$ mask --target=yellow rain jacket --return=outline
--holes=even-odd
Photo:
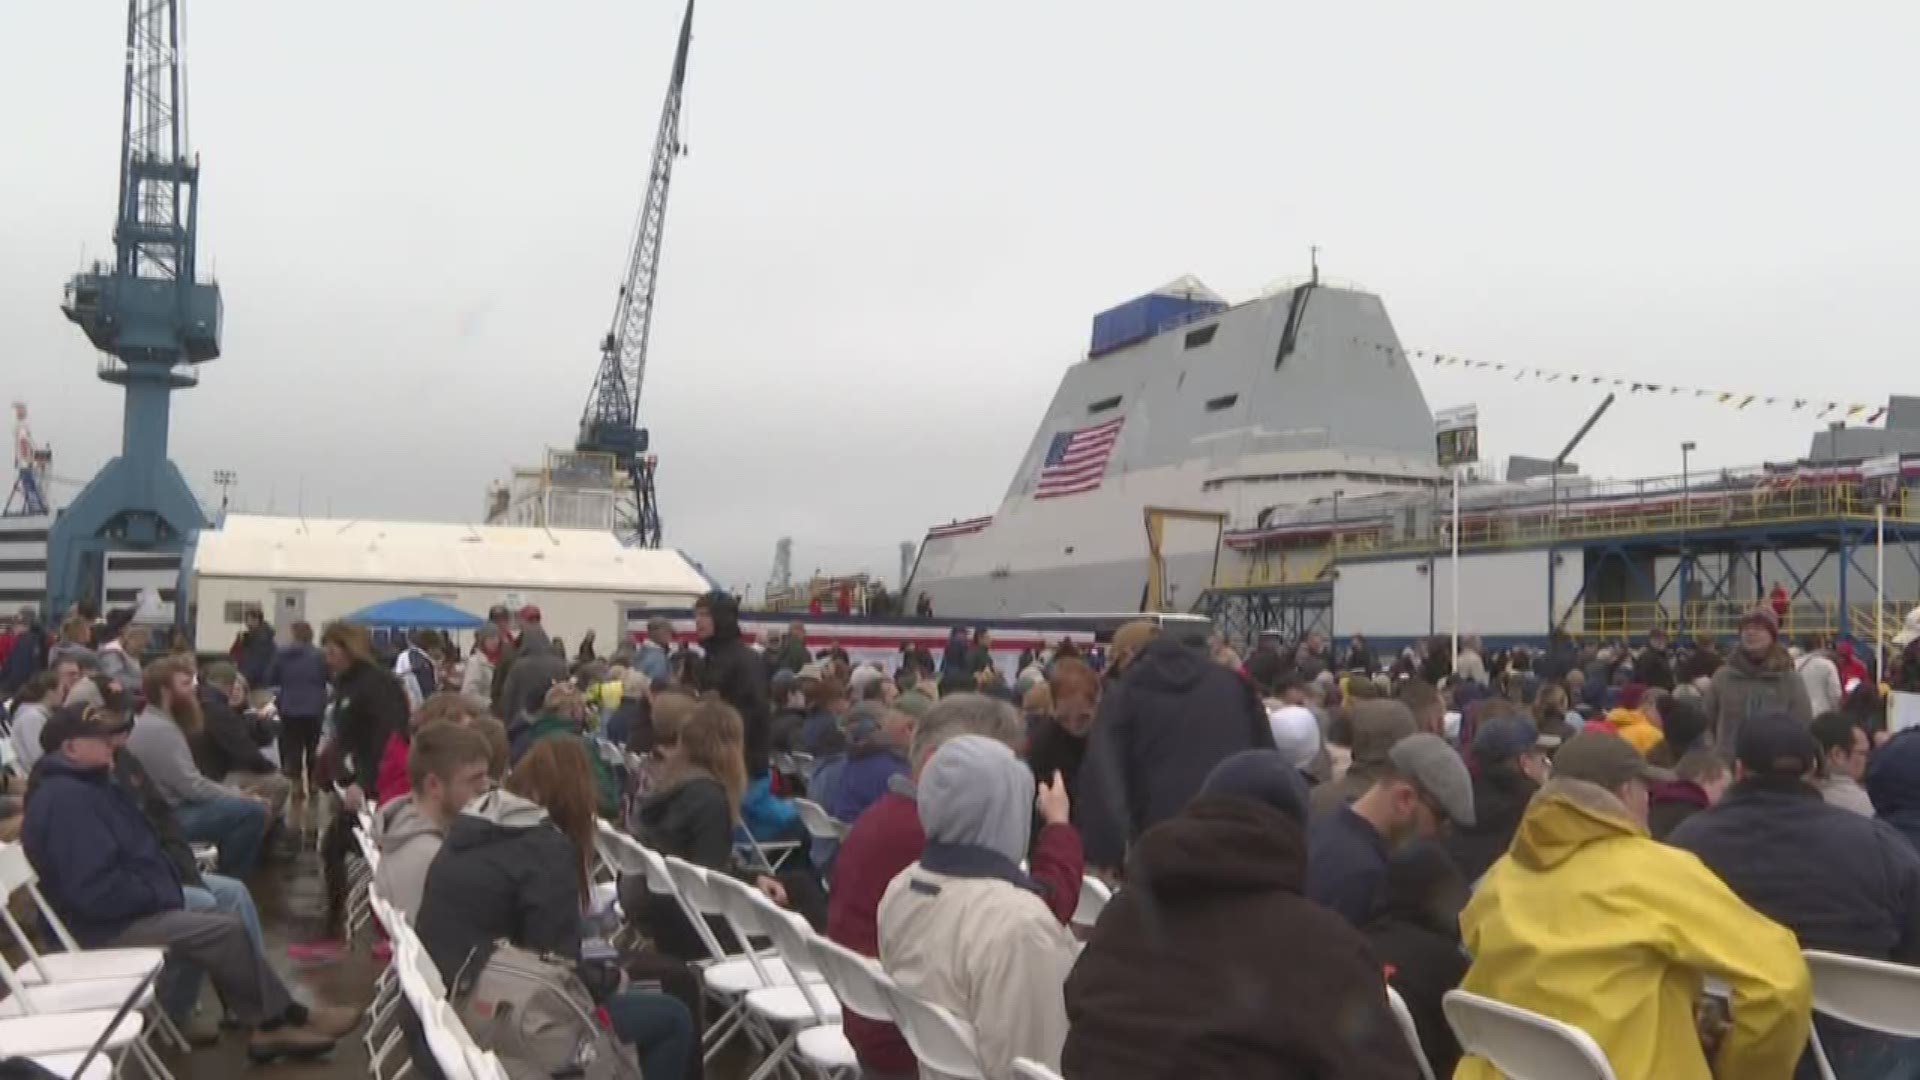
[[[1613,732],[1633,746],[1643,757],[1664,741],[1664,733],[1642,711],[1635,709],[1615,708],[1605,715],[1605,720]]]
[[[1653,841],[1613,795],[1595,784],[1559,779],[1544,786],[1529,804],[1507,856],[1494,863],[1460,917],[1464,944],[1474,959],[1461,988],[1576,1025],[1596,1039],[1620,1080],[1789,1080],[1810,1035],[1811,981],[1794,934],[1751,909],[1692,854]],[[1731,991],[1732,1023],[1710,1072],[1696,1029],[1693,1011],[1705,976],[1718,979]],[[1501,1080],[1486,1060],[1467,1056],[1454,1073],[1455,1080]]]

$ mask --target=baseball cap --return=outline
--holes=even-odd
[[[1761,776],[1800,778],[1810,772],[1820,757],[1818,746],[1805,725],[1785,714],[1771,713],[1750,717],[1742,723],[1735,742],[1735,757],[1749,773]]]
[[[490,606],[487,617],[489,621],[497,621],[509,617],[510,611],[505,605],[498,604]]]
[[[1395,770],[1413,781],[1417,787],[1434,800],[1454,823],[1471,827],[1475,822],[1471,777],[1459,755],[1443,739],[1429,733],[1418,733],[1404,737],[1394,744],[1388,755],[1389,762]]]
[[[1485,767],[1514,759],[1535,748],[1540,738],[1537,727],[1530,719],[1518,716],[1502,716],[1490,720],[1481,725],[1471,742],[1470,751],[1475,759]]]
[[[51,715],[41,731],[41,748],[44,753],[56,753],[66,741],[82,738],[106,739],[130,730],[134,725],[131,716],[124,712],[105,709],[96,705],[82,706],[63,706]]]
[[[1611,790],[1633,779],[1652,782],[1670,782],[1677,778],[1673,771],[1652,766],[1633,746],[1612,732],[1587,731],[1576,735],[1563,744],[1552,759],[1555,777],[1591,782]]]

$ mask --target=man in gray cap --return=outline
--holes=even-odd
[[[1353,804],[1315,818],[1310,825],[1306,896],[1344,916],[1356,928],[1370,920],[1385,880],[1392,848],[1410,838],[1436,838],[1449,821],[1471,826],[1475,821],[1471,778],[1460,756],[1442,739],[1426,732],[1406,736],[1394,744],[1369,787]]]
[[[919,860],[893,879],[878,908],[879,953],[884,970],[906,991],[955,1013],[975,1029],[978,1054],[988,1076],[1008,1076],[1014,1058],[1030,1058],[1057,1070],[1068,1027],[1062,988],[1078,954],[1074,938],[1057,920],[1020,864],[1026,855],[1036,797],[1034,776],[1005,743],[978,735],[963,735],[944,744],[929,760],[918,781],[918,810],[927,841]],[[1064,785],[1054,785],[1047,798],[1065,802]]]

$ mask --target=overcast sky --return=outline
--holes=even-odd
[[[1305,271],[1309,244],[1321,245],[1324,271],[1381,293],[1405,345],[1478,358],[1785,395],[1875,401],[1912,386],[1920,264],[1912,57],[1920,10],[1907,5],[1612,4],[1575,16],[1567,5],[980,0],[943,5],[885,0],[708,0],[697,17],[686,125],[691,151],[676,173],[645,397],[668,536],[733,586],[763,583],[777,536],[795,537],[795,571],[871,569],[896,582],[898,543],[939,522],[993,511],[1094,311],[1190,271],[1233,300]],[[235,469],[246,508],[369,517],[477,519],[486,483],[572,439],[626,255],[680,12],[678,0],[329,0],[193,0],[189,14],[192,140],[204,157],[202,269],[217,271],[226,303],[224,354],[176,404],[172,453],[208,497],[213,469]],[[119,445],[120,391],[94,380],[91,347],[58,311],[61,284],[87,258],[110,252],[125,5],[117,0],[6,0],[0,27],[0,393],[27,399],[60,476],[86,478]],[[1590,473],[1677,472],[1679,440],[1695,438],[1702,466],[1799,456],[1817,423],[1807,414],[1624,398],[1577,456]],[[1481,404],[1485,454],[1553,453],[1599,395],[1423,367],[1430,405]]]

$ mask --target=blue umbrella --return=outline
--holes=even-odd
[[[470,630],[485,626],[485,620],[441,601],[422,596],[416,596],[383,601],[345,616],[343,621],[375,628]]]

